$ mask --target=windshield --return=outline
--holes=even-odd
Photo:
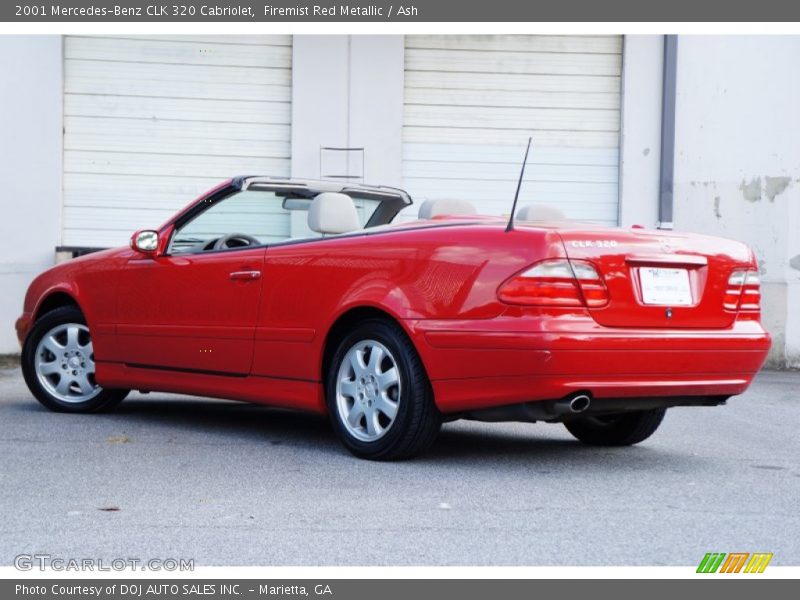
[[[313,198],[301,197],[285,190],[247,189],[211,202],[209,207],[178,227],[172,238],[170,249],[172,254],[191,253],[273,244],[287,241],[318,238],[322,235],[308,228],[307,215]],[[381,204],[378,199],[350,194],[357,211],[361,227],[365,228]]]

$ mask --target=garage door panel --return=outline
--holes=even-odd
[[[109,89],[105,84],[113,84],[111,93],[124,94],[129,90],[145,92],[139,95],[165,95],[159,85],[168,85],[168,91],[183,84],[192,84],[229,87],[233,89],[252,88],[258,91],[261,86],[276,86],[275,89],[260,90],[265,94],[288,93],[285,99],[290,98],[291,68],[245,68],[226,66],[163,64],[154,69],[153,64],[126,61],[116,62],[112,65],[100,60],[76,60],[65,62],[65,91],[75,93],[108,93],[101,90]],[[221,97],[228,97],[232,92],[228,89],[227,96]],[[256,96],[260,100],[266,96]]]
[[[543,74],[570,75],[619,76],[621,66],[616,54],[539,53],[535,52],[490,52],[447,50],[419,50],[411,49],[406,52],[406,68],[410,70],[437,71],[443,63],[447,62],[447,70],[451,72],[474,73]]]
[[[87,77],[85,78],[71,78],[69,89],[64,90],[69,94],[86,94],[103,96],[145,97],[179,99],[270,102],[287,103],[292,100],[289,86],[217,83],[166,81],[139,81],[126,77],[107,77],[101,80]]]
[[[564,53],[603,53],[620,54],[622,45],[620,36],[554,36],[540,35],[536,36],[512,35],[475,36],[469,35],[414,35],[407,40],[406,47],[410,49],[438,49],[471,50],[484,52],[491,51],[551,52]]]
[[[411,163],[419,161],[466,162],[495,163],[506,163],[519,167],[525,151],[525,147],[482,145],[478,146],[447,144],[405,144],[403,150],[403,160]],[[618,167],[619,153],[617,148],[548,147],[548,153],[543,153],[528,161],[539,164],[607,166]]]
[[[156,41],[191,42],[239,45],[250,47],[257,46],[292,46],[292,35],[248,35],[244,36],[240,35],[188,35],[180,34],[178,35],[128,35],[114,36],[113,39],[151,40]]]
[[[544,148],[555,146],[609,148],[617,147],[619,136],[617,131],[566,131],[502,129],[486,129],[466,127],[459,128],[437,127],[420,127],[406,126],[403,132],[403,143],[412,143],[427,144],[431,142],[458,145],[473,145],[477,141],[490,145],[505,145],[517,147],[521,157],[524,152],[529,134],[537,141],[536,150],[540,155],[546,152]]]
[[[534,139],[520,202],[557,202],[569,217],[611,224],[617,221],[620,111],[621,36],[407,36],[403,142],[404,185],[418,201],[435,197],[462,198],[475,202],[480,213],[507,214],[515,190],[528,136]]]
[[[279,45],[269,46],[270,52],[254,52],[251,45],[220,44],[211,41],[199,42],[144,39],[92,37],[67,37],[65,43],[64,51],[66,59],[82,59],[110,61],[132,61],[147,63],[190,65],[207,65],[249,67],[274,67],[283,68],[291,59],[291,47]]]
[[[577,76],[524,74],[524,75],[499,72],[495,73],[472,73],[466,78],[463,73],[443,71],[414,71],[406,70],[405,77],[405,89],[421,88],[431,90],[463,90],[496,91],[572,92],[619,93],[620,89],[619,79],[613,77]],[[435,99],[435,95],[429,97]]]
[[[176,212],[170,208],[174,206],[176,196],[186,200],[174,210],[181,208],[206,190],[213,188],[224,180],[217,177],[180,177],[155,175],[145,179],[138,175],[78,173],[66,172],[64,176],[64,191],[65,203],[72,207],[88,207],[99,209],[111,208],[136,206],[138,210],[148,211],[161,209]],[[150,226],[159,225],[161,221],[157,223],[150,219]]]
[[[442,127],[460,127],[486,129],[512,129],[516,130],[537,129],[579,131],[617,131],[619,126],[619,112],[612,110],[578,110],[498,107],[488,110],[484,107],[442,106],[430,106],[406,105],[405,122],[409,127],[419,126]]]
[[[245,124],[231,123],[221,129],[216,123],[198,121],[190,123],[160,120],[132,120],[98,117],[65,117],[65,126],[71,133],[65,141],[65,150],[124,152],[140,152],[162,154],[215,154],[281,158],[288,156],[290,149],[289,139],[271,139],[277,131],[286,132],[282,127],[279,131],[271,124]]]
[[[157,120],[162,119],[184,121],[199,121],[251,123],[265,123],[288,124],[291,117],[291,108],[288,102],[245,102],[228,100],[155,98],[145,97],[105,96],[65,94],[64,111],[65,116],[91,116],[100,114],[104,116],[125,119],[146,119]]]
[[[64,172],[76,172],[102,174],[117,174],[138,175],[144,177],[155,175],[167,175],[185,177],[193,177],[198,173],[202,173],[207,177],[225,179],[233,175],[244,173],[274,173],[287,172],[289,159],[261,158],[230,156],[148,154],[105,152],[65,151],[64,156]]]
[[[408,180],[416,178],[431,178],[465,180],[465,169],[472,173],[473,179],[500,180],[515,180],[519,177],[521,158],[518,164],[511,164],[468,162],[449,163],[445,162],[416,162],[408,164],[405,175]],[[617,179],[617,166],[578,166],[528,163],[524,176],[524,182],[539,181],[546,181],[615,183]]]
[[[65,92],[69,94],[89,94],[93,95],[147,97],[255,101],[290,102],[291,98],[290,82],[283,84],[227,83],[215,81],[202,82],[190,81],[180,81],[172,79],[138,79],[134,76],[117,73],[113,76],[109,75],[105,77],[90,73],[91,69],[79,69],[65,80]]]
[[[64,198],[62,245],[101,246],[126,244],[132,230],[158,225],[205,190],[234,175],[256,173],[284,177],[290,174],[291,108],[291,38],[287,36],[189,36],[69,37],[65,38],[64,159]]]
[[[554,109],[602,109],[617,110],[620,102],[620,93],[599,93],[563,92],[503,90],[444,90],[432,97],[428,90],[409,88],[406,92],[405,101],[406,105],[429,105],[487,107],[545,108]]]

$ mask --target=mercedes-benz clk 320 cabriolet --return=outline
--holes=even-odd
[[[131,390],[172,392],[242,400],[327,414],[344,445],[356,455],[374,459],[400,459],[418,454],[432,443],[443,421],[458,419],[562,422],[577,439],[593,445],[632,445],[651,436],[669,407],[718,405],[745,391],[764,361],[771,340],[760,323],[760,288],[755,255],[745,244],[718,238],[637,228],[608,228],[569,222],[552,206],[522,206],[510,228],[504,218],[476,216],[473,206],[463,201],[426,201],[416,221],[390,224],[412,200],[403,190],[339,183],[245,177],[229,180],[192,203],[159,229],[135,232],[128,247],[102,251],[58,265],[37,277],[28,290],[18,328],[24,377],[33,395],[49,410],[87,413],[113,407]]]

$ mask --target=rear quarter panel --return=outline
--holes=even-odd
[[[256,346],[252,371],[254,375],[320,380],[323,350],[327,333],[339,317],[356,307],[373,307],[385,311],[403,324],[403,320],[492,319],[507,309],[497,301],[497,286],[514,273],[539,259],[564,255],[563,246],[555,232],[544,230],[513,231],[506,234],[500,226],[470,225],[449,225],[373,233],[274,246],[267,251],[261,311],[256,333]]]

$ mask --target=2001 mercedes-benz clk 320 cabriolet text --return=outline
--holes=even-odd
[[[459,419],[562,422],[581,442],[604,445],[630,445],[644,440],[656,430],[668,407],[717,405],[746,390],[765,358],[771,340],[760,324],[760,290],[756,259],[745,244],[706,236],[631,228],[608,228],[568,222],[551,206],[526,206],[517,211],[513,228],[503,218],[478,216],[470,204],[460,201],[426,201],[417,221],[389,224],[412,201],[402,190],[338,183],[246,177],[229,180],[192,203],[159,229],[135,232],[129,247],[103,251],[62,263],[39,276],[30,286],[17,327],[26,382],[40,403],[55,411],[86,412],[107,409],[121,401],[131,389],[205,395],[327,413],[344,445],[357,455],[381,460],[414,456],[431,444],[443,421]]]

